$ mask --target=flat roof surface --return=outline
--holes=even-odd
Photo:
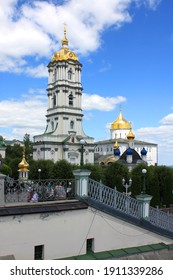
[[[65,201],[48,203],[46,202],[34,203],[9,205],[3,206],[5,207],[0,207],[0,216],[20,215],[29,214],[43,213],[50,212],[54,212],[67,211],[74,210],[87,209],[88,207],[88,205],[84,202],[76,200],[63,200]]]

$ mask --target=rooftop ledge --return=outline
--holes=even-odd
[[[30,202],[24,203],[12,203],[0,207],[0,216],[22,215],[27,214],[35,214],[53,212],[67,211],[76,210],[87,209],[88,205],[84,202],[74,199],[73,200],[69,200],[53,201],[40,202],[34,203]]]

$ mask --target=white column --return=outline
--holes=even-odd
[[[141,195],[137,195],[136,198],[140,203],[141,205],[141,215],[143,219],[149,219],[149,212],[150,202],[152,198],[152,196],[145,194],[139,194]]]
[[[53,71],[52,69],[49,69],[49,73],[48,84],[51,83],[52,83],[52,79]]]
[[[51,95],[49,93],[48,98],[48,109],[51,108]]]
[[[58,67],[58,81],[60,78],[60,67]]]
[[[5,186],[4,185],[4,180],[6,176],[1,173],[0,174],[0,206],[4,206],[5,204],[5,197],[4,192],[5,194],[4,190]]]
[[[81,70],[79,68],[79,83],[81,83]]]
[[[75,188],[76,186],[76,195],[81,197],[85,197],[88,196],[88,182],[89,176],[91,173],[92,172],[88,170],[76,169],[78,170],[74,170],[73,173],[75,177],[76,184]]]

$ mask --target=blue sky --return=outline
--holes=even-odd
[[[83,67],[82,75],[83,91],[83,127],[86,134],[93,137],[97,140],[110,139],[109,124],[115,120],[119,113],[119,109],[121,104],[124,117],[131,122],[136,139],[157,143],[159,147],[159,164],[173,165],[173,34],[173,0],[96,0],[91,2],[87,0],[45,1],[0,0],[0,82],[0,134],[6,139],[23,139],[24,133],[29,133],[31,137],[44,132],[46,121],[45,117],[47,106],[47,66],[54,52],[60,50],[64,21],[67,25],[67,35],[69,42],[69,47],[76,52]]]

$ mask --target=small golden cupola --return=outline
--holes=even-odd
[[[29,165],[26,160],[25,157],[25,145],[23,148],[23,155],[22,160],[18,165],[19,179],[27,180],[28,179]]]
[[[73,51],[68,48],[68,40],[66,36],[66,24],[64,24],[64,36],[61,42],[62,44],[62,48],[57,52],[55,52],[52,58],[52,62],[56,61],[71,60],[77,60],[78,62],[78,58],[77,56]]]
[[[135,139],[135,136],[133,132],[132,133],[132,128],[130,128],[130,130],[127,136],[127,138],[130,142],[131,141]]]
[[[117,139],[116,142],[114,144],[114,150],[118,149],[119,147]]]
[[[120,151],[118,142],[117,139],[114,145],[114,155],[116,160],[118,160],[120,156]]]
[[[112,121],[111,128],[113,130],[124,129],[128,130],[132,127],[131,126],[130,122],[126,121],[122,114],[122,110],[120,108],[120,112],[117,118],[113,123]]]

